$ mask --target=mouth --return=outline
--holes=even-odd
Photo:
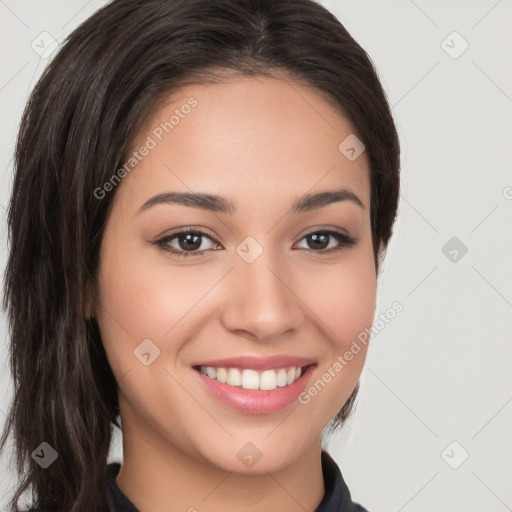
[[[289,366],[264,370],[258,370],[250,368],[236,367],[219,367],[196,365],[192,368],[202,375],[208,378],[231,387],[240,388],[247,390],[269,391],[289,386],[296,382],[306,373],[308,369],[316,366],[316,362],[303,366]]]
[[[246,414],[259,415],[276,413],[292,405],[299,406],[298,396],[306,387],[318,363],[311,363],[301,366],[285,366],[258,370],[241,366],[234,367],[218,366],[194,365],[193,370],[197,374],[209,397],[232,410]]]

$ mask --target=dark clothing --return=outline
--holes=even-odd
[[[367,512],[369,511],[351,500],[351,496],[348,488],[344,481],[340,470],[336,463],[327,452],[322,451],[321,457],[325,488],[325,495],[321,502],[314,512]],[[110,463],[108,466],[108,487],[112,496],[115,508],[115,512],[139,512],[136,508],[122,492],[117,485],[115,479],[120,469],[120,463]]]

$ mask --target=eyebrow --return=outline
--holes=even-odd
[[[198,208],[212,212],[232,214],[236,213],[237,208],[233,202],[221,196],[204,193],[194,193],[166,192],[154,196],[147,200],[139,209],[137,213],[144,211],[157,204],[177,204],[189,207]],[[337,202],[348,201],[358,205],[363,209],[366,209],[361,200],[352,192],[346,189],[342,188],[336,190],[328,191],[312,194],[307,194],[296,199],[291,208],[291,213],[298,213],[316,210]]]

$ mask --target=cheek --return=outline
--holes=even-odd
[[[376,277],[373,256],[370,250],[365,247],[361,247],[352,253],[341,263],[331,267],[319,266],[310,270],[304,283],[302,292],[307,301],[308,305],[321,321],[319,324],[322,328],[330,347],[338,352],[346,350],[361,332],[372,325],[376,306]]]
[[[305,301],[318,318],[317,325],[322,331],[324,342],[318,354],[321,362],[316,370],[316,374],[302,395],[298,397],[301,404],[305,405],[312,418],[318,418],[318,428],[323,427],[341,408],[352,392],[362,372],[370,339],[369,334],[374,318],[376,302],[376,279],[373,255],[370,250],[362,250],[350,256],[342,265],[333,266],[328,272],[324,267],[322,274],[309,273],[303,290]]]
[[[185,265],[180,269],[175,265],[171,265],[163,254],[144,246],[123,242],[134,238],[132,235],[114,237],[106,231],[100,259],[101,263],[98,273],[98,298],[97,317],[106,351],[116,376],[121,376],[140,363],[134,358],[134,351],[146,338],[152,341],[163,356],[171,356],[192,333],[184,332],[193,328],[195,315],[200,312],[199,301],[219,279],[219,275],[206,275],[195,267]],[[159,363],[166,357],[162,357]]]
[[[322,306],[326,316],[326,322],[332,330],[330,338],[339,351],[346,350],[347,345],[351,344],[352,340],[357,339],[358,335],[372,325],[376,303],[376,283],[371,271],[362,266],[357,265],[352,268],[345,268],[330,280],[328,292],[324,298]]]

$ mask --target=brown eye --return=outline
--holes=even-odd
[[[322,231],[318,231],[307,234],[302,240],[306,240],[309,250],[316,252],[330,252],[342,249],[346,247],[354,245],[357,240],[347,235],[336,231],[328,230],[324,230]],[[335,243],[330,245],[334,238]]]
[[[185,257],[190,256],[204,256],[204,254],[208,249],[207,245],[203,244],[205,239],[213,243],[215,248],[218,246],[211,237],[200,231],[186,230],[165,237],[157,241],[156,245],[169,252],[176,255]],[[174,246],[170,244],[174,242]]]

